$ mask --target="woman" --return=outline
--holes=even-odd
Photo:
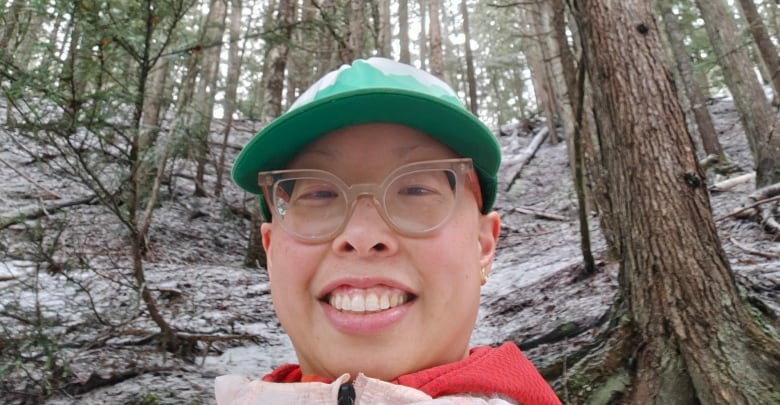
[[[216,385],[217,403],[396,404],[427,403],[556,404],[560,401],[530,363],[511,342],[498,348],[467,348],[479,307],[480,286],[487,282],[500,229],[499,215],[492,210],[501,151],[492,133],[460,103],[455,93],[444,82],[410,66],[379,58],[355,61],[325,76],[304,93],[284,115],[269,125],[247,144],[233,166],[233,178],[241,188],[261,196],[261,205],[267,220],[261,227],[275,312],[292,342],[300,365],[284,365],[259,380],[250,381],[238,376],[218,377]]]

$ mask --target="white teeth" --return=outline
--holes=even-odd
[[[366,296],[365,303],[365,310],[370,312],[372,311],[376,311],[380,309],[379,303],[379,299],[376,294],[371,293]]]
[[[344,309],[355,312],[364,312],[365,310],[365,300],[362,296],[356,295],[351,298],[351,301],[349,307]]]
[[[329,304],[340,311],[344,311],[360,313],[367,312],[375,312],[388,309],[406,303],[406,296],[402,293],[378,294],[371,292],[364,295],[360,294],[345,295],[339,294],[332,294],[329,298]]]

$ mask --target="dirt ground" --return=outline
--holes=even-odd
[[[150,243],[152,250],[146,268],[148,283],[164,307],[165,316],[182,332],[220,336],[241,336],[200,347],[202,354],[189,362],[163,354],[153,343],[156,330],[134,290],[127,259],[126,230],[100,205],[81,204],[0,230],[0,343],[4,364],[0,364],[0,403],[38,403],[33,393],[45,391],[47,381],[57,384],[69,383],[69,393],[56,388],[43,402],[49,404],[213,404],[213,377],[231,372],[258,377],[277,365],[294,360],[294,354],[273,313],[264,270],[241,266],[249,225],[229,208],[254,203],[230,184],[222,202],[214,198],[193,196],[192,165],[179,159],[170,182],[163,186],[162,202],[156,211]],[[557,145],[545,142],[510,191],[501,190],[496,205],[504,221],[496,263],[483,293],[483,303],[472,340],[475,346],[513,340],[522,346],[530,359],[542,367],[593,339],[595,328],[551,344],[538,344],[537,339],[564,325],[593,325],[609,308],[617,283],[617,265],[605,262],[604,245],[595,216],[590,218],[595,256],[602,265],[599,274],[583,281],[574,281],[574,271],[581,258],[576,207],[564,141]],[[35,146],[12,142],[15,137],[0,127],[0,219],[33,207],[82,198],[89,192],[65,175],[55,156],[48,164],[35,163],[24,151]],[[731,218],[716,223],[735,274],[777,314],[780,309],[780,245],[756,223]],[[745,173],[751,170],[751,157],[731,102],[718,100],[711,107],[723,144],[732,161]],[[748,183],[711,197],[715,218],[739,208],[754,187]],[[528,145],[534,133],[500,136],[506,158],[511,158]],[[238,122],[230,145],[242,145],[258,128],[254,122]],[[40,262],[41,251],[55,251],[56,265]],[[517,208],[532,210],[562,218],[552,219],[521,213]],[[502,177],[512,176],[511,168],[503,168]],[[712,173],[711,182],[723,180]],[[238,150],[228,149],[232,159]]]

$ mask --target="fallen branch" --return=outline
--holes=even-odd
[[[780,224],[774,219],[774,215],[771,207],[763,206],[765,207],[761,207],[759,217],[763,226],[764,226],[765,230],[773,234],[780,234]]]
[[[767,253],[750,248],[736,241],[734,238],[730,237],[728,241],[736,247],[750,254],[751,254],[769,259],[773,259],[780,258],[780,254]]]
[[[92,195],[72,200],[50,204],[43,207],[39,205],[33,206],[23,207],[0,217],[0,229],[4,229],[12,225],[17,224],[32,219],[36,219],[43,216],[47,216],[65,208],[78,205],[87,204],[94,204],[96,201],[96,195]]]
[[[721,192],[726,191],[738,185],[752,181],[755,179],[755,172],[749,173],[731,178],[728,179],[710,186],[709,190],[712,192]]]
[[[769,202],[776,201],[780,200],[780,195],[772,197],[757,201],[749,205],[740,208],[722,216],[715,219],[715,222],[719,222],[726,219],[737,216],[747,211],[751,210],[755,210],[755,208],[761,205]]]
[[[769,185],[758,189],[749,195],[749,199],[756,201],[766,199],[780,195],[780,182],[775,184]]]
[[[505,189],[508,192],[520,176],[521,171],[525,165],[535,154],[546,137],[549,131],[547,127],[543,127],[534,137],[526,148],[516,157],[507,162],[507,166],[511,165],[514,170],[514,174],[508,183]]]
[[[547,213],[540,211],[522,207],[513,207],[509,211],[528,215],[532,215],[540,218],[566,222],[570,221],[570,218],[563,216]]]

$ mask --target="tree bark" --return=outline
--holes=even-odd
[[[761,17],[753,0],[739,0],[739,5],[748,24],[748,28],[755,43],[759,54],[768,74],[776,99],[780,98],[780,57],[777,49],[771,39]]]
[[[202,45],[203,53],[201,67],[201,73],[194,98],[194,106],[197,111],[193,117],[195,136],[195,159],[197,163],[195,187],[195,196],[206,196],[205,183],[205,168],[209,160],[209,151],[208,140],[213,117],[214,99],[219,71],[219,65],[222,46],[222,38],[225,30],[226,8],[225,0],[212,0],[205,26]]]
[[[682,80],[681,86],[690,105],[694,120],[700,137],[704,156],[713,155],[718,156],[722,164],[726,164],[727,158],[723,152],[710,114],[706,104],[706,97],[694,76],[694,67],[690,56],[685,47],[679,23],[676,16],[672,11],[672,5],[670,0],[658,0],[658,5],[661,11],[664,27],[677,69]]]
[[[725,81],[731,93],[752,152],[756,169],[756,186],[761,187],[780,182],[780,124],[773,111],[754,72],[754,67],[748,54],[737,35],[738,30],[732,16],[732,11],[724,0],[695,0],[704,20],[710,43],[717,54],[718,60],[723,72]]]
[[[378,0],[378,21],[379,19],[377,41],[378,47],[378,54],[383,57],[392,58],[392,27],[391,23],[390,0]]]
[[[233,116],[235,112],[237,103],[237,91],[242,61],[244,46],[239,47],[239,43],[241,32],[241,22],[242,0],[231,0],[230,11],[230,41],[228,51],[228,67],[226,79],[225,97],[223,102],[225,126],[223,136],[223,142],[217,164],[216,171],[215,195],[220,196],[222,192],[225,166],[226,151],[233,123]]]
[[[428,2],[430,14],[429,35],[430,46],[429,50],[430,54],[430,73],[442,79],[444,78],[442,40],[440,18],[440,0],[431,0]]]
[[[399,61],[407,64],[411,63],[410,48],[409,27],[408,4],[408,0],[398,0],[399,40],[400,50]]]
[[[276,20],[280,27],[283,37],[279,39],[273,44],[268,56],[269,66],[269,70],[265,79],[264,102],[261,120],[265,125],[282,114],[282,96],[284,88],[284,80],[289,50],[287,43],[290,39],[292,34],[292,26],[295,8],[295,0],[280,0],[278,4],[277,16]]]
[[[419,57],[421,69],[427,70],[427,61],[429,58],[428,44],[427,31],[427,0],[419,0],[420,18],[420,29],[418,41],[420,52],[420,57]]]
[[[473,56],[470,43],[471,39],[468,14],[469,14],[466,0],[461,0],[461,11],[463,18],[463,27],[465,39],[465,54],[467,73],[467,78],[470,110],[473,114],[478,115],[478,110],[477,87],[476,81]]]
[[[621,402],[640,404],[663,404],[770,403],[775,401],[780,380],[777,368],[780,363],[780,345],[759,326],[740,300],[735,281],[715,228],[706,188],[672,84],[665,71],[658,30],[648,3],[640,0],[580,0],[575,3],[581,19],[583,47],[587,57],[587,71],[591,81],[609,204],[605,221],[616,236],[620,270],[615,319],[622,319],[622,329],[629,328],[634,344],[603,357],[600,380],[616,383],[619,388],[613,389],[602,383],[590,395],[622,395]],[[572,387],[585,395],[585,389]]]
[[[553,91],[548,85],[550,83],[549,72],[546,65],[550,62],[542,50],[548,45],[544,41],[547,34],[543,25],[543,19],[538,2],[518,9],[519,17],[522,25],[526,29],[522,32],[524,53],[531,73],[531,81],[533,85],[537,105],[543,114],[548,128],[552,144],[558,143],[551,138],[557,138],[556,129],[556,106]]]

